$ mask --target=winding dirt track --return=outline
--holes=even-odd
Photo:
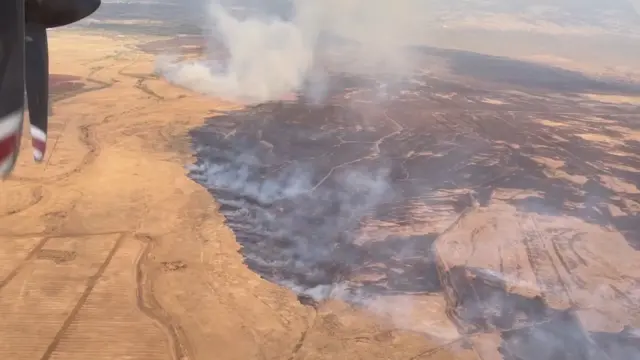
[[[353,139],[331,135],[336,147],[356,145],[352,160],[326,158],[327,177],[317,179],[316,191],[332,174],[354,163],[388,154],[400,159],[393,175],[408,184],[434,169],[448,168],[447,179],[424,178],[441,185],[454,178],[459,189],[436,188],[409,209],[388,208],[390,215],[410,218],[405,225],[379,219],[366,223],[362,234],[385,226],[389,245],[395,236],[407,254],[374,243],[359,248],[366,262],[346,275],[350,284],[386,293],[364,308],[337,299],[317,303],[261,278],[255,266],[250,271],[242,256],[272,245],[269,238],[254,246],[230,232],[235,223],[222,194],[220,210],[206,190],[188,178],[183,165],[191,162],[189,129],[203,125],[204,118],[237,109],[236,105],[218,102],[171,86],[153,75],[153,55],[140,51],[140,45],[163,39],[103,36],[59,31],[50,36],[52,69],[62,83],[75,85],[57,87],[50,134],[52,145],[44,165],[33,165],[29,156],[22,156],[15,175],[0,186],[0,359],[168,359],[172,360],[323,359],[522,359],[533,332],[553,334],[543,326],[561,324],[568,334],[587,333],[599,347],[620,342],[621,330],[640,326],[638,317],[626,316],[638,308],[637,238],[638,190],[632,183],[640,171],[637,155],[629,154],[637,145],[634,121],[622,111],[605,119],[597,116],[598,106],[590,116],[563,106],[557,119],[548,118],[541,109],[476,110],[461,117],[437,108],[445,101],[467,101],[472,95],[434,96],[422,125],[406,123],[401,108],[383,114],[385,126],[357,133]],[[300,155],[275,141],[287,137],[265,123],[258,142],[284,154]],[[405,130],[425,125],[435,129],[428,148],[414,142],[425,140]],[[551,216],[552,207],[539,212],[541,199],[561,200],[566,216]],[[224,127],[253,131],[221,118],[210,120],[215,132],[227,139]],[[410,151],[382,145],[392,136],[416,148]],[[600,191],[597,205],[584,207],[586,185],[592,195]],[[402,281],[415,274],[423,288],[405,289]],[[548,154],[557,139],[563,162]],[[587,158],[589,149],[610,155],[605,159]],[[586,359],[581,353],[573,357],[548,355],[548,359]],[[500,100],[484,98],[480,103],[498,108]],[[606,210],[606,223],[588,219]],[[535,167],[535,182],[523,169]],[[604,125],[612,127],[609,137],[601,134]],[[628,140],[627,152],[615,145]],[[566,141],[579,137],[586,143]]]

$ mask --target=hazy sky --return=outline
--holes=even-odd
[[[578,22],[593,25],[610,26],[615,23],[640,26],[640,0],[477,0],[422,0],[420,7],[425,16],[434,15],[433,21],[437,21],[437,15],[448,14],[455,16],[472,16],[484,13],[506,13],[534,20],[544,20],[566,25]],[[290,16],[293,0],[192,0],[187,1],[169,0],[103,0],[103,6],[93,18],[95,20],[135,19],[168,20],[189,22],[197,18],[201,18],[204,8],[213,1],[217,2],[226,7],[242,7],[256,9],[258,13],[285,16]],[[389,7],[404,7],[405,0],[398,0],[389,3]]]

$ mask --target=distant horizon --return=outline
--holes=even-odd
[[[466,50],[485,54],[546,63],[566,68],[580,67],[580,71],[590,71],[594,73],[615,73],[619,76],[629,76],[640,79],[640,71],[636,69],[640,60],[640,15],[636,15],[640,7],[640,0],[619,0],[612,2],[602,2],[603,7],[611,9],[607,16],[625,13],[621,26],[629,27],[629,31],[619,30],[604,31],[604,22],[600,22],[599,28],[584,28],[585,33],[581,35],[581,28],[574,25],[545,27],[543,23],[527,21],[532,15],[528,11],[525,17],[508,17],[507,13],[522,8],[533,8],[520,2],[511,3],[506,7],[488,4],[461,10],[461,0],[451,2],[431,1],[435,12],[424,16],[435,21],[426,23],[418,37],[424,45],[452,49]],[[207,0],[199,0],[188,3],[172,0],[104,0],[103,5],[93,16],[71,26],[75,28],[89,28],[129,34],[134,33],[159,36],[186,35],[201,35],[205,29],[206,11],[201,11]],[[287,17],[287,1],[281,1],[265,11],[262,5],[257,5],[261,13]],[[252,0],[220,0],[230,6],[249,8],[256,6]],[[574,0],[566,0],[548,7],[566,7],[574,11],[576,7]],[[486,17],[486,10],[493,6],[498,7],[502,15],[496,14]],[[547,18],[543,21],[559,24],[560,20]],[[637,11],[632,16],[625,8]],[[570,14],[564,13],[558,19],[567,18]],[[548,6],[543,3],[532,6]],[[589,13],[603,8],[599,7]]]

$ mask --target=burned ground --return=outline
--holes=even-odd
[[[267,279],[323,299],[338,287],[348,289],[340,297],[360,303],[365,298],[397,294],[444,294],[449,316],[463,335],[495,331],[502,334],[501,355],[506,359],[603,359],[640,359],[640,345],[629,324],[621,333],[586,331],[571,308],[551,306],[542,287],[561,288],[563,284],[546,284],[536,260],[551,250],[524,240],[533,273],[540,288],[537,296],[524,296],[507,291],[511,286],[499,272],[491,276],[484,268],[450,263],[435,245],[465,213],[498,203],[515,208],[519,213],[555,217],[568,217],[622,234],[632,252],[640,250],[639,204],[640,156],[639,107],[632,102],[638,87],[515,62],[505,68],[503,59],[480,59],[481,65],[464,53],[454,65],[456,75],[445,79],[424,74],[386,86],[373,80],[335,75],[323,105],[311,104],[301,95],[296,102],[273,102],[211,118],[203,127],[192,132],[197,159],[190,175],[211,191],[241,245],[247,265]],[[596,92],[632,99],[621,103],[594,100]],[[635,294],[624,294],[630,311],[640,305]],[[579,254],[570,261],[558,255],[568,273],[580,259]],[[474,72],[476,80],[458,81],[469,76],[461,67]],[[554,246],[572,247],[571,241],[557,240]],[[530,349],[546,347],[542,358]],[[627,279],[638,286],[640,280],[629,274]]]

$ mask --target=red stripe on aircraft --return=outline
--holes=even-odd
[[[17,148],[18,144],[18,134],[14,133],[1,140],[0,141],[0,163],[1,163],[13,155]]]

